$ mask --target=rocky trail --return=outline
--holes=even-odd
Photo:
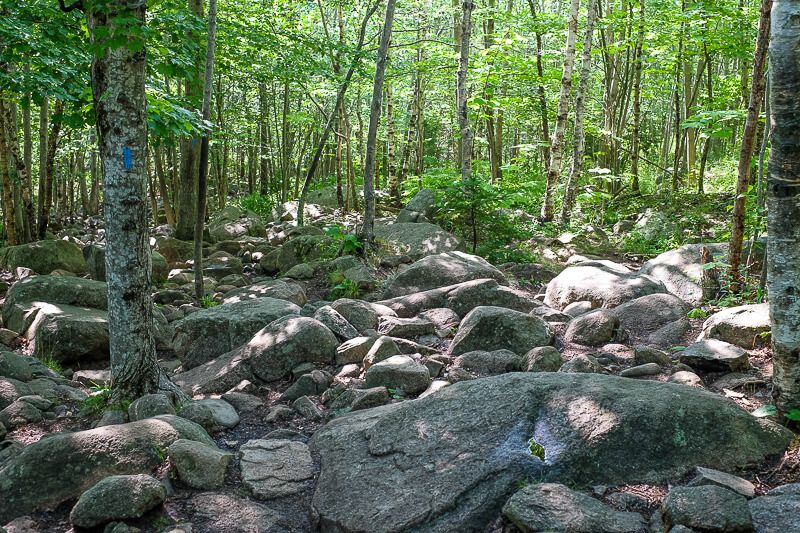
[[[108,334],[102,227],[96,221],[62,230],[55,239],[0,250],[0,265],[4,270],[0,364],[0,524],[7,533],[51,531],[256,532],[542,531],[597,532],[800,532],[800,457],[794,433],[767,418],[749,414],[770,400],[769,316],[766,303],[712,310],[711,314],[691,312],[702,303],[700,244],[686,245],[634,266],[583,253],[578,239],[562,238],[543,243],[550,264],[493,264],[465,252],[461,240],[432,223],[433,197],[424,190],[393,219],[382,219],[375,230],[379,249],[365,257],[349,255],[344,234],[321,229],[334,222],[349,230],[355,222],[319,205],[306,205],[307,226],[295,227],[296,203],[285,204],[267,223],[254,214],[231,206],[216,214],[207,227],[204,268],[207,295],[202,307],[193,302],[192,243],[173,239],[169,225],[152,231],[156,342],[162,367],[193,400],[177,405],[164,395],[148,395],[128,405],[109,405]],[[705,244],[714,255],[724,254],[725,244]]]

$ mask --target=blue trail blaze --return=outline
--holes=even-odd
[[[129,170],[133,168],[133,161],[132,150],[128,147],[123,148],[123,161],[125,169]]]

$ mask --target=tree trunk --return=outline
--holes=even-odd
[[[472,13],[475,7],[472,0],[464,0],[462,4],[462,14],[460,47],[458,59],[457,82],[457,114],[460,133],[460,152],[459,156],[462,182],[470,182],[472,169],[472,131],[469,124],[468,115],[468,94],[467,81],[472,22]]]
[[[180,166],[178,184],[174,204],[176,219],[176,226],[175,237],[182,240],[192,240],[195,226],[197,191],[197,178],[199,174],[199,159],[200,143],[197,134],[189,138],[182,138],[180,144]],[[194,75],[185,82],[185,97],[193,106],[201,99],[203,94],[202,59],[199,48],[195,56]],[[196,17],[203,18],[203,0],[188,0],[188,7]],[[193,30],[187,31],[186,40],[191,41],[198,40],[198,35]]]
[[[559,102],[555,130],[551,144],[551,155],[546,182],[546,188],[540,215],[540,221],[552,221],[554,214],[554,195],[559,180],[564,146],[564,140],[569,107],[575,51],[575,43],[577,31],[580,0],[571,0],[566,44]]]
[[[779,414],[800,408],[800,299],[797,294],[800,290],[800,196],[800,137],[796,134],[800,128],[800,113],[797,96],[800,91],[800,68],[796,51],[800,48],[800,27],[796,22],[800,17],[800,3],[796,0],[776,0],[772,15],[772,37],[769,66],[772,122],[772,145],[768,170],[768,226],[769,236],[767,258],[769,300],[774,373],[773,380],[773,394]]]
[[[368,247],[372,242],[374,237],[375,199],[374,189],[375,157],[378,125],[381,109],[381,99],[385,72],[385,68],[389,45],[391,39],[395,5],[395,0],[387,0],[385,18],[377,55],[376,66],[369,120],[365,160],[364,177],[364,219],[362,231],[362,238]]]
[[[206,206],[210,131],[205,130],[201,140],[199,164],[197,210],[196,214],[194,232],[194,252],[195,296],[198,302],[202,299],[204,293],[202,248]],[[209,0],[208,24],[202,109],[202,119],[208,123],[210,117],[211,97],[213,78],[213,70],[215,47],[217,7],[217,0]]]
[[[4,99],[0,98],[0,176],[2,184],[2,197],[3,219],[5,230],[7,244],[12,246],[19,244],[17,229],[12,180],[10,174],[10,161],[8,161],[9,153],[8,130],[16,125],[10,125],[6,124],[6,108],[8,104]]]
[[[588,93],[591,62],[591,53],[594,27],[596,15],[595,0],[589,0],[587,11],[587,18],[579,84],[576,96],[575,113],[574,139],[571,170],[565,188],[564,197],[560,214],[560,220],[562,224],[569,224],[571,213],[575,200],[578,185],[583,169],[583,161],[585,146],[585,131],[584,124],[585,104]]]
[[[769,41],[772,0],[762,0],[760,16],[758,37],[754,57],[751,88],[746,120],[742,137],[742,145],[739,158],[736,194],[732,219],[732,226],[729,244],[729,270],[730,290],[736,294],[741,290],[742,274],[740,270],[744,231],[747,194],[754,150],[760,110],[764,94],[765,86],[764,68],[766,64]]]
[[[631,190],[638,193],[640,189],[640,177],[639,164],[641,113],[641,79],[643,63],[642,59],[645,28],[645,0],[639,0],[639,15],[637,36],[635,48],[635,57],[633,93],[633,126],[631,138],[631,171],[632,177]]]
[[[546,174],[549,173],[551,154],[549,123],[547,103],[542,60],[543,50],[542,36],[540,32],[536,30],[536,63],[538,82],[537,90],[538,94],[540,118],[542,134],[542,150],[543,166]],[[529,5],[532,17],[537,20],[536,0],[528,0]]]
[[[143,38],[146,4],[140,0],[120,0],[105,8],[87,11],[87,24],[93,44],[98,48],[92,64],[92,86],[97,128],[100,138],[100,152],[104,170],[106,233],[106,275],[107,279],[111,373],[115,400],[132,399],[159,390],[160,384],[154,341],[153,305],[150,293],[151,283],[151,259],[148,239],[146,198],[147,118],[145,91],[145,55]],[[111,46],[106,40],[117,32],[129,33],[128,46]],[[115,21],[124,17],[125,25],[120,28]]]

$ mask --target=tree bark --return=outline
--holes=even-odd
[[[389,45],[391,39],[395,5],[395,0],[387,0],[385,18],[377,55],[376,66],[369,120],[365,159],[364,178],[364,219],[362,231],[362,237],[367,246],[371,244],[374,238],[375,198],[374,190],[375,186],[375,158],[378,124],[381,111],[381,99],[385,72],[385,68]]]
[[[151,265],[147,226],[146,184],[147,136],[147,114],[145,92],[145,54],[143,36],[146,6],[144,0],[121,0],[98,7],[93,3],[87,13],[87,24],[92,42],[97,48],[92,64],[92,86],[97,128],[100,140],[100,153],[104,171],[106,234],[106,273],[108,288],[108,302],[111,369],[115,400],[133,399],[165,387],[161,386],[153,335],[153,305],[150,293]],[[116,32],[129,32],[128,46],[113,46],[106,40]],[[125,19],[124,26],[118,26],[117,19]]]
[[[800,0],[776,0],[772,12],[772,41],[770,47],[770,75],[772,144],[768,170],[768,287],[774,372],[773,381],[773,394],[779,414],[800,408],[800,279],[800,146],[800,109],[797,98],[800,87],[800,69],[797,52],[800,47]]]
[[[195,296],[199,303],[204,294],[202,247],[206,205],[210,131],[205,130],[201,141],[199,166],[197,210],[194,231],[194,252]],[[215,48],[217,5],[217,0],[209,0],[208,26],[202,108],[202,119],[207,122],[210,118],[211,96]]]
[[[758,126],[758,120],[766,83],[764,73],[766,64],[769,41],[772,0],[762,0],[761,6],[758,37],[755,50],[752,77],[752,82],[746,119],[742,139],[742,145],[738,165],[737,185],[732,218],[732,225],[729,243],[729,272],[730,290],[736,294],[741,290],[742,276],[740,270],[744,232],[746,203],[752,163]]]
[[[559,180],[564,147],[564,140],[569,108],[570,95],[572,84],[572,76],[574,65],[575,48],[580,0],[571,0],[564,60],[558,109],[555,128],[551,145],[551,155],[546,182],[546,188],[540,215],[540,220],[545,222],[554,220],[554,195]]]
[[[540,32],[536,30],[535,34],[536,40],[536,63],[538,82],[537,92],[538,94],[540,118],[542,134],[542,150],[543,166],[546,174],[549,173],[551,153],[549,122],[547,103],[542,60],[543,50],[542,36]],[[529,5],[532,17],[536,20],[538,15],[536,9],[536,0],[528,0]]]
[[[591,61],[591,55],[594,27],[596,17],[595,0],[589,0],[587,10],[587,20],[582,55],[580,76],[575,105],[575,119],[572,163],[566,186],[560,214],[560,220],[562,224],[569,224],[572,209],[575,202],[577,188],[583,169],[583,160],[585,148],[585,133],[584,120],[586,99],[588,95]]]
[[[645,29],[645,15],[646,7],[645,0],[639,0],[639,14],[637,36],[634,55],[635,57],[633,91],[633,127],[631,137],[631,171],[632,177],[631,190],[638,193],[640,189],[640,176],[639,163],[641,115],[641,80],[643,64],[642,58]]]

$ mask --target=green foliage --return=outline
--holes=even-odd
[[[103,411],[109,407],[112,395],[112,391],[111,387],[104,386],[93,382],[93,384],[90,388],[90,394],[84,401],[81,410],[89,414],[96,414]]]
[[[361,297],[361,290],[357,283],[350,279],[346,278],[342,272],[338,270],[333,270],[329,275],[329,281],[332,287],[329,294],[332,299],[345,298],[355,299]]]
[[[63,370],[59,361],[55,359],[52,353],[49,353],[44,355],[39,356],[39,361],[43,364],[48,368],[58,374],[61,374]]]
[[[543,461],[545,460],[545,448],[537,442],[532,438],[529,442],[529,450],[532,455],[536,457]]]
[[[687,314],[687,318],[698,319],[704,319],[710,316],[708,312],[700,308],[692,308]]]
[[[272,211],[278,205],[274,198],[268,195],[262,195],[258,193],[253,193],[242,197],[238,201],[240,207],[253,212],[260,216],[264,220],[269,220],[272,216]]]
[[[777,415],[777,409],[775,405],[771,404],[766,404],[751,412],[752,415],[759,418],[769,417],[773,417]],[[786,424],[795,423],[800,422],[800,408],[792,408],[783,414]]]
[[[335,241],[343,254],[352,255],[358,253],[363,249],[363,245],[356,234],[345,233],[343,227],[337,224],[333,224],[325,227],[325,233]]]
[[[211,295],[204,295],[200,300],[200,304],[202,308],[206,309],[220,305]]]

